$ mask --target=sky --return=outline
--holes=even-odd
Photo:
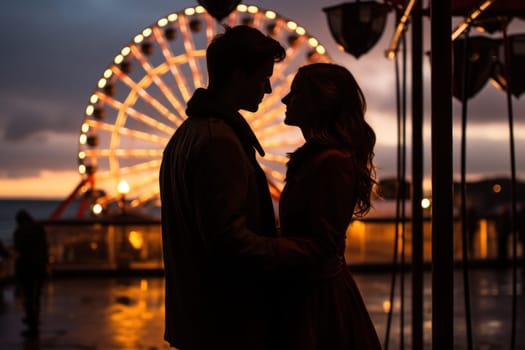
[[[6,3],[0,13],[0,36],[2,45],[0,63],[0,198],[65,198],[81,179],[77,169],[78,138],[85,108],[100,76],[119,50],[144,28],[170,13],[182,11],[187,7],[197,5],[197,1],[139,0],[19,0]],[[389,16],[383,36],[371,50],[358,59],[339,50],[329,31],[323,8],[339,4],[341,0],[254,0],[243,4],[254,5],[277,12],[280,16],[294,20],[320,41],[334,62],[343,65],[352,71],[364,91],[368,103],[367,117],[377,134],[376,161],[379,179],[396,175],[395,75],[393,62],[386,59],[384,53],[389,46],[395,24],[393,15]],[[479,94],[469,101],[467,144],[467,170],[469,178],[475,179],[493,176],[510,176],[510,165],[506,101],[505,93],[488,83]],[[512,98],[514,109],[517,169],[518,176],[524,178],[525,171],[525,98]],[[424,63],[425,127],[425,175],[428,183],[430,172],[430,64],[426,58]],[[454,171],[457,177],[459,166],[459,128],[461,105],[455,99],[453,103],[454,133]],[[510,25],[510,33],[525,33],[525,21],[516,19]],[[425,20],[425,51],[430,50],[428,20]],[[407,170],[410,175],[410,160]]]

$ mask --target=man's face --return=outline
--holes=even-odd
[[[272,92],[270,81],[270,78],[273,73],[274,62],[272,60],[268,60],[258,69],[251,73],[244,73],[240,74],[241,78],[239,80],[239,95],[240,109],[246,110],[252,112],[256,112],[265,94],[268,94]]]

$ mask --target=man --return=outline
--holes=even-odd
[[[22,294],[25,314],[23,320],[27,327],[21,334],[26,337],[37,337],[39,334],[40,302],[43,285],[47,274],[48,254],[48,246],[45,229],[43,225],[35,221],[31,215],[25,210],[19,210],[16,215],[16,219],[17,225],[13,235],[14,247],[16,252],[15,271],[15,275],[17,286]]]
[[[207,49],[209,84],[207,89],[197,89],[187,105],[187,119],[177,130],[165,149],[160,174],[160,187],[162,206],[162,231],[166,285],[165,326],[165,339],[174,347],[184,350],[214,349],[243,350],[272,349],[271,310],[271,290],[264,281],[294,273],[301,268],[307,268],[324,255],[322,245],[312,239],[292,239],[277,238],[274,215],[266,177],[256,160],[255,149],[262,156],[264,152],[256,137],[238,110],[256,111],[264,95],[271,92],[270,80],[274,64],[284,59],[285,51],[278,42],[247,26],[237,26],[216,37]]]

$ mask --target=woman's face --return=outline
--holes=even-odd
[[[311,94],[311,89],[307,84],[309,83],[299,74],[294,79],[291,86],[290,92],[282,99],[282,103],[286,105],[286,116],[284,122],[287,125],[300,127],[304,135],[304,133],[309,127],[313,118],[318,117],[319,106],[315,102],[315,97]]]

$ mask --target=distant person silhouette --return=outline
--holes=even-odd
[[[7,248],[3,242],[3,241],[0,240],[0,258],[5,259],[9,256],[9,252]]]
[[[277,237],[274,213],[266,177],[256,159],[255,150],[263,157],[264,152],[251,128],[238,111],[245,110],[255,113],[265,94],[271,93],[270,78],[273,72],[274,63],[285,59],[285,50],[277,41],[248,26],[242,25],[227,29],[210,43],[206,53],[209,82],[208,88],[198,88],[187,104],[187,118],[178,128],[164,150],[159,177],[160,183],[163,249],[166,285],[165,296],[165,339],[174,347],[184,350],[275,350],[275,295],[278,279],[294,274],[301,269],[310,269],[321,261],[332,249],[329,245],[312,238],[282,239]]]
[[[23,321],[27,326],[26,330],[21,334],[28,337],[34,337],[39,335],[40,302],[42,289],[46,276],[48,260],[48,247],[45,230],[42,224],[36,222],[30,214],[25,210],[19,210],[15,216],[17,225],[14,234],[14,246],[16,254],[15,269],[15,276],[17,285],[23,299],[24,309],[25,313]]]
[[[299,127],[306,143],[291,154],[286,175],[286,183],[280,199],[280,214],[281,232],[284,237],[315,237],[328,240],[335,249],[331,257],[303,275],[299,274],[291,277],[281,289],[279,321],[282,332],[280,348],[284,350],[351,350],[380,350],[381,345],[357,285],[348,269],[344,258],[346,231],[354,215],[363,217],[371,208],[371,196],[375,182],[374,147],[376,138],[373,130],[365,120],[364,115],[366,107],[365,98],[353,75],[345,68],[336,64],[318,63],[301,67],[293,80],[290,92],[281,100],[286,106],[285,124]]]

